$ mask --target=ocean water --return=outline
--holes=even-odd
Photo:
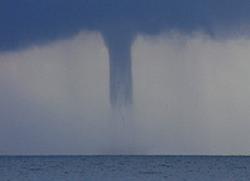
[[[184,181],[201,181],[210,181],[214,180],[223,181],[244,181],[250,180],[250,157],[240,156],[0,156],[0,181],[81,181],[85,180],[90,181],[96,181],[100,180],[104,181],[109,180],[129,180],[133,181],[140,180],[150,180],[154,181],[159,180]]]

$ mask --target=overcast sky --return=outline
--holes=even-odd
[[[248,1],[211,1],[198,2],[194,0],[184,5],[180,2],[157,0],[155,4],[150,1],[138,1],[125,3],[109,1],[107,4],[96,1],[75,1],[70,4],[66,1],[50,3],[46,1],[35,2],[26,0],[18,6],[14,6],[7,1],[1,1],[0,12],[1,27],[0,36],[0,154],[102,154],[106,153],[153,154],[249,154],[250,126],[250,67],[249,10]],[[109,100],[109,56],[103,38],[107,32],[112,34],[126,37],[128,32],[135,37],[131,48],[132,56],[134,102],[132,116],[112,116]],[[130,12],[131,7],[135,7],[139,10]],[[127,143],[126,139],[134,139]]]

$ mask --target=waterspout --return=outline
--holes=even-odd
[[[120,109],[124,107],[131,107],[133,100],[133,90],[131,60],[131,46],[133,42],[133,36],[128,33],[117,33],[110,31],[109,33],[105,32],[103,35],[105,43],[108,49],[109,55],[110,77],[110,101],[112,109]]]

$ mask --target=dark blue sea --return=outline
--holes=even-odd
[[[239,181],[250,181],[250,157],[242,156],[0,156],[0,181],[86,181],[96,181],[123,180],[136,181],[140,180],[147,181],[167,180],[174,181]]]

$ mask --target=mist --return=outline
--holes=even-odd
[[[250,136],[249,132],[250,118],[249,108],[250,104],[250,75],[249,71],[250,45],[249,39],[243,36],[237,36],[226,39],[215,39],[202,32],[195,32],[189,35],[177,32],[167,33],[162,33],[156,36],[144,35],[137,35],[131,48],[133,88],[133,108],[129,115],[125,115],[126,121],[120,114],[114,117],[109,99],[109,59],[108,50],[100,33],[83,31],[71,38],[55,41],[49,44],[33,46],[24,50],[18,50],[10,52],[1,52],[0,57],[0,82],[1,86],[0,97],[0,154],[162,154],[248,154]]]

